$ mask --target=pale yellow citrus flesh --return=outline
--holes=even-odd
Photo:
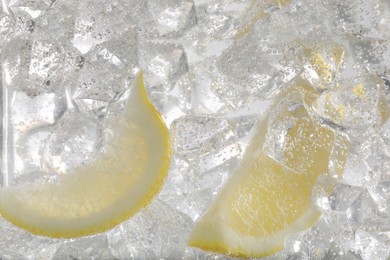
[[[243,161],[211,207],[196,225],[189,238],[189,245],[206,250],[239,257],[261,257],[273,254],[283,249],[284,238],[288,234],[301,231],[315,224],[320,215],[312,203],[312,192],[318,176],[328,172],[328,165],[334,141],[334,132],[311,119],[302,105],[293,126],[289,128],[284,143],[284,162],[284,166],[267,155],[263,149],[265,137],[268,131],[273,131],[267,128],[268,118],[261,123],[250,147],[244,157]],[[277,120],[286,120],[291,116],[287,108],[280,112]],[[305,96],[305,92],[302,88],[299,92]],[[306,93],[306,99],[313,93]],[[280,99],[275,103],[284,101]],[[289,99],[289,95],[283,99]],[[273,108],[269,113],[273,114]]]
[[[35,234],[58,238],[61,237],[70,238],[93,234],[105,231],[127,219],[146,206],[157,193],[162,185],[169,169],[171,151],[169,141],[169,133],[162,119],[147,97],[141,72],[136,79],[124,111],[112,128],[112,135],[104,152],[89,161],[84,165],[77,167],[63,176],[55,183],[45,182],[26,184],[13,187],[6,187],[0,188],[0,212],[2,217],[14,224]]]

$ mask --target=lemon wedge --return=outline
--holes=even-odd
[[[215,202],[196,224],[190,236],[188,244],[201,249],[237,257],[264,257],[275,253],[283,249],[284,239],[288,234],[301,231],[310,227],[315,224],[320,215],[312,201],[312,192],[318,176],[327,172],[335,135],[333,131],[312,120],[306,107],[304,100],[309,100],[313,98],[313,94],[299,88],[294,88],[276,101],[274,106],[270,110],[268,117],[261,123],[239,167],[218,196]],[[283,129],[279,126],[288,126]]]
[[[170,165],[170,152],[169,133],[159,114],[149,100],[143,82],[142,73],[139,73],[123,113],[112,128],[112,135],[104,152],[82,165],[63,175],[56,182],[42,181],[0,188],[0,212],[2,217],[14,224],[35,234],[58,238],[72,238],[105,231],[120,223],[133,215],[148,204],[163,184]]]

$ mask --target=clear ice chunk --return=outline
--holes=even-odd
[[[114,257],[121,259],[126,259],[130,258],[139,259],[154,259],[158,258],[169,259],[180,259],[184,254],[185,250],[186,240],[192,225],[192,221],[188,217],[174,209],[162,201],[157,199],[152,202],[147,208],[125,223],[107,233],[110,248],[115,252]]]
[[[303,64],[304,70],[302,73],[303,78],[307,79],[310,83],[320,91],[322,91],[334,87],[335,82],[337,82],[340,78],[340,74],[346,61],[347,53],[343,46],[336,43],[328,40],[329,41],[316,41],[305,43],[303,47]]]
[[[388,73],[390,69],[390,41],[386,39],[375,38],[371,38],[357,39],[351,38],[349,44],[352,52],[356,66],[366,73],[375,74],[389,81]]]
[[[71,169],[87,161],[92,154],[97,151],[100,146],[100,124],[92,115],[85,113],[67,112],[56,125],[56,128],[46,140],[44,151],[43,169],[48,172],[54,172],[58,174],[65,173]]]
[[[338,34],[351,34],[357,37],[368,37],[377,36],[386,38],[389,34],[389,29],[386,25],[390,19],[390,13],[385,1],[371,0],[366,1],[356,0],[339,1],[335,0],[330,0],[324,2],[326,8],[330,11],[329,22],[331,29]]]
[[[109,40],[120,35],[124,32],[126,32],[128,28],[137,24],[139,12],[145,12],[142,7],[144,1],[109,1],[109,2],[102,0],[96,1],[86,0],[80,2],[79,12],[75,20],[74,35],[72,42],[82,53],[86,53],[94,46]]]
[[[222,169],[216,169],[203,173],[196,170],[183,160],[176,158],[172,163],[172,169],[171,173],[168,177],[160,195],[160,199],[189,217],[194,221],[198,219],[207,209],[211,204],[213,200],[226,182],[230,175],[228,170]],[[235,167],[238,163],[233,161],[228,164],[225,168],[227,169]]]
[[[205,172],[219,166],[228,161],[234,158],[240,154],[240,150],[233,132],[229,123],[227,120],[214,117],[200,116],[184,116],[172,123],[171,129],[172,141],[175,151],[178,156],[192,165],[201,172]]]
[[[128,69],[127,64],[102,46],[94,49],[85,58],[84,64],[78,77],[75,89],[72,95],[72,99],[76,100],[81,99],[94,100],[106,102],[114,101],[115,100],[126,91],[128,85],[130,84],[131,80],[134,76]]]
[[[176,82],[188,71],[187,57],[184,49],[181,45],[171,44],[162,44],[146,42],[140,50],[141,56],[140,64],[145,72],[145,82],[148,87],[156,90],[157,91],[171,90]]]
[[[150,14],[152,22],[151,21],[152,27],[151,27],[159,36],[169,36],[182,34],[185,30],[189,28],[195,24],[197,20],[196,18],[195,3],[191,0],[178,1],[176,0],[164,0],[160,1],[148,1],[148,10]]]
[[[355,187],[348,185],[338,184],[335,189],[329,197],[330,206],[331,210],[338,211],[346,211],[355,201],[359,196],[362,191],[362,187]]]
[[[73,46],[64,44],[58,42],[42,41],[31,41],[20,38],[16,38],[9,42],[5,48],[2,55],[2,59],[4,78],[7,87],[11,87],[16,90],[24,91],[28,96],[35,96],[44,93],[59,91],[67,81],[71,79],[83,64],[83,59],[78,52]]]
[[[60,260],[83,259],[112,259],[115,257],[111,253],[107,237],[104,233],[100,235],[96,235],[91,237],[82,238],[75,240],[71,240],[67,241],[60,246],[56,251],[52,258],[54,260]]]
[[[228,104],[239,108],[251,102],[254,97],[269,98],[273,97],[283,89],[293,78],[299,74],[301,70],[300,63],[295,52],[296,52],[291,36],[280,33],[276,33],[269,27],[270,23],[262,22],[255,25],[253,32],[245,38],[236,42],[221,55],[216,63],[220,75],[217,74],[212,87],[213,92]]]
[[[385,95],[386,87],[381,79],[373,76],[369,77],[356,78],[339,83],[339,87],[329,91],[324,92],[316,101],[313,106],[316,113],[326,121],[330,121],[335,125],[341,126],[342,128],[351,129],[357,131],[366,131],[373,128],[377,128],[384,124],[389,116],[390,108]]]
[[[360,253],[361,259],[365,260],[376,259],[388,259],[390,256],[390,249],[388,246],[390,242],[389,232],[380,232],[378,234],[366,229],[362,228],[357,231],[355,236],[356,246],[356,251]]]

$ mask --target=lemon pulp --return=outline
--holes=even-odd
[[[301,231],[315,224],[320,215],[312,203],[312,191],[318,176],[327,172],[335,135],[333,131],[312,120],[305,108],[303,100],[309,100],[313,93],[295,89],[284,97],[278,100],[265,121],[259,125],[258,131],[241,164],[211,207],[195,226],[189,238],[189,245],[210,251],[241,257],[261,257],[273,254],[283,249],[284,238],[288,234]],[[271,121],[293,122],[284,135],[282,153],[273,157],[264,150],[266,138],[273,130]],[[293,102],[297,94],[302,94],[301,103]]]
[[[159,114],[150,102],[147,96],[141,73],[135,78],[135,83],[124,111],[113,127],[112,134],[105,151],[84,165],[75,168],[67,174],[60,176],[59,180],[53,183],[48,181],[25,184],[0,188],[0,214],[12,223],[33,233],[46,236],[71,238],[105,231],[116,225],[135,214],[139,210],[148,204],[152,198],[159,190],[168,172],[170,161],[170,154],[169,133]]]

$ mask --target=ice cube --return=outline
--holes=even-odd
[[[75,23],[74,36],[72,42],[82,53],[86,53],[94,46],[109,40],[126,32],[128,28],[134,26],[137,22],[141,14],[145,12],[143,9],[144,1],[112,1],[108,2],[103,0],[95,1],[87,0],[85,1],[81,1]]]
[[[350,39],[350,47],[353,54],[356,66],[365,72],[378,75],[388,80],[388,72],[390,69],[390,65],[389,61],[390,57],[390,41],[385,39],[373,38],[366,38],[362,39]]]
[[[55,240],[45,237],[37,236],[30,233],[22,229],[16,227],[3,219],[0,219],[0,231],[2,235],[0,238],[0,256],[2,259],[7,257],[11,257],[11,259],[24,259],[43,258],[52,257],[52,256],[56,249],[61,243],[61,240]]]
[[[12,122],[7,122],[12,124],[13,128],[16,133],[21,135],[35,128],[44,126],[48,126],[54,124],[63,113],[66,108],[64,101],[61,97],[56,95],[53,93],[42,94],[38,96],[32,97],[27,96],[24,92],[17,91],[13,93],[12,99],[11,110]],[[18,142],[18,139],[14,140]]]
[[[152,30],[155,30],[158,35],[165,36],[177,35],[181,34],[196,23],[196,18],[195,5],[192,0],[179,1],[175,0],[165,0],[161,1],[148,1],[148,10],[151,15],[152,23]]]
[[[339,87],[323,93],[314,104],[313,107],[316,112],[321,117],[332,122],[334,124],[349,129],[360,132],[379,127],[384,124],[387,119],[390,112],[390,108],[386,101],[385,94],[385,90],[386,88],[382,80],[376,77],[362,77],[360,78],[356,78],[343,82],[339,83]]]
[[[202,173],[196,170],[183,160],[176,158],[172,163],[172,171],[168,177],[159,197],[162,200],[171,206],[188,216],[195,221],[200,217],[211,204],[213,200],[226,182],[228,178],[233,172],[225,169],[234,169],[237,164],[237,162],[231,164],[224,169],[209,171],[205,173]]]
[[[134,75],[129,69],[132,65],[133,60],[129,60],[129,64],[125,59],[127,58],[119,55],[117,56],[104,46],[99,46],[86,55],[84,65],[80,71],[76,86],[72,98],[75,99],[84,99],[108,102],[118,99],[127,89]]]
[[[106,234],[101,234],[90,237],[74,239],[75,240],[69,240],[62,244],[57,250],[52,257],[53,260],[60,260],[83,259],[113,259],[114,257],[111,253]]]
[[[328,40],[326,41],[316,41],[305,43],[303,49],[303,68],[304,66],[303,77],[306,79],[315,87],[320,91],[334,87],[335,82],[339,80],[341,71],[343,67],[346,60],[347,53],[344,47],[334,42]]]
[[[175,83],[179,80],[181,76],[188,72],[188,67],[186,54],[183,46],[174,44],[158,44],[149,42],[145,42],[140,49],[141,58],[140,63],[141,67],[145,69],[145,83],[150,88],[156,89],[157,91],[170,90],[174,87]]]
[[[71,44],[67,45],[54,41],[55,42],[45,41],[33,41],[32,45],[29,68],[29,81],[38,88],[46,88],[52,91],[54,91],[62,87],[64,83],[77,76],[77,73],[83,65],[84,58],[81,55]]]
[[[351,0],[340,2],[336,0],[330,0],[325,2],[324,1],[326,7],[328,10],[331,28],[335,32],[339,34],[352,34],[358,37],[370,37],[375,36],[384,37],[388,36],[389,29],[386,25],[390,18],[390,14],[388,9],[385,5],[384,1],[370,0],[367,1]]]
[[[378,212],[378,208],[374,201],[370,195],[367,190],[364,190],[359,196],[347,211],[347,215],[349,220],[351,224],[355,229],[362,225],[363,224],[365,224],[376,217]]]
[[[364,228],[360,228],[356,233],[355,238],[356,236],[356,247],[361,256],[363,260],[378,259],[388,259],[390,256],[390,249],[388,246],[390,242],[389,233],[383,232],[378,234]]]
[[[355,187],[348,185],[338,184],[335,189],[329,197],[330,206],[331,210],[338,211],[346,211],[355,201],[359,196],[362,191],[362,187]]]
[[[43,167],[45,171],[51,171],[57,173],[65,173],[69,170],[83,163],[89,159],[92,154],[97,152],[97,150],[100,146],[100,124],[91,114],[85,113],[79,113],[72,111],[68,111],[57,124],[54,130],[45,144],[44,155],[44,165]]]
[[[9,40],[9,35],[12,31],[12,28],[14,24],[14,21],[12,21],[11,17],[5,13],[1,13],[0,16],[0,44],[1,50],[3,49],[5,45]]]
[[[379,210],[390,214],[390,181],[378,181],[380,182],[375,182],[371,184],[368,188],[370,194],[376,203],[378,204]]]
[[[250,102],[253,97],[269,98],[273,97],[283,89],[294,77],[300,73],[301,68],[293,47],[293,42],[289,40],[289,36],[272,32],[272,28],[268,28],[269,23],[257,23],[251,35],[242,40],[238,41],[225,51],[218,60],[216,64],[220,75],[216,75],[213,86],[214,93],[227,103],[232,103],[240,107],[244,106]]]
[[[167,205],[167,204],[157,199],[152,202],[147,208],[128,221],[107,233],[110,247],[115,253],[114,256],[120,259],[134,258],[137,259],[153,259],[158,258],[175,259],[179,259],[184,255],[187,237],[190,231],[192,225],[192,221],[188,217]]]
[[[331,242],[333,239],[330,224],[325,221],[324,219],[320,219],[315,226],[310,229],[300,233],[288,235],[285,240],[285,246],[284,257],[288,259],[323,259],[329,249],[332,247]]]
[[[32,41],[19,38],[15,38],[7,44],[3,53],[2,60],[5,81],[8,86],[17,90],[21,90],[30,96],[35,96],[44,93],[57,91],[64,87],[65,83],[74,77],[77,72],[82,65],[83,59],[77,50],[72,46],[54,41]]]
[[[176,154],[195,167],[201,172],[205,172],[223,164],[239,155],[240,151],[236,139],[229,123],[227,120],[215,117],[199,116],[185,116],[173,122],[171,129],[172,141]]]
[[[295,0],[297,1],[292,1],[283,9],[279,12],[272,14],[277,17],[277,21],[285,28],[292,32],[299,38],[303,40],[326,40],[329,36],[329,31],[324,21],[329,15],[329,10],[323,6],[323,1],[315,1]]]
[[[75,21],[77,13],[78,8],[81,1],[73,0],[45,0],[41,1],[23,1],[28,3],[29,5],[33,5],[35,10],[41,12],[40,16],[35,19],[36,27],[34,33],[34,38],[38,40],[55,40],[60,41],[60,39],[64,41],[69,42],[73,38],[75,26]]]
[[[2,51],[1,63],[2,63],[3,80],[6,85],[12,87],[17,90],[25,91],[28,95],[32,96],[37,95],[33,88],[28,80],[28,74],[30,62],[30,58],[32,45],[31,41],[19,38],[14,38],[6,45]]]

